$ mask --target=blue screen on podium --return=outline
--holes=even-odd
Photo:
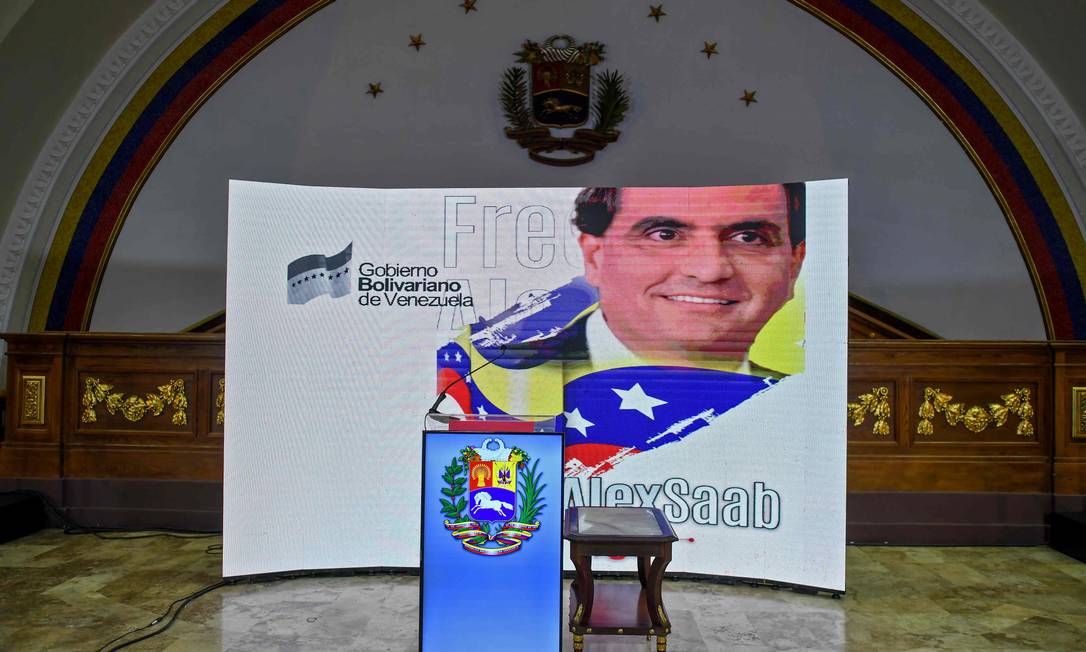
[[[561,500],[563,441],[561,433],[493,433],[425,432],[422,520],[421,649],[426,652],[475,651],[501,640],[501,647],[523,651],[557,651],[560,647],[561,629],[562,509]]]

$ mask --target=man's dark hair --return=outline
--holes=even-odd
[[[595,236],[602,236],[609,226],[619,206],[621,188],[611,187],[589,187],[581,191],[575,201],[575,216],[573,220],[574,225],[583,233]],[[784,183],[788,212],[788,222],[791,245],[794,247],[805,240],[805,183]]]

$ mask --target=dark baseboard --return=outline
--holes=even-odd
[[[161,529],[206,532],[210,533],[222,531],[222,511],[177,510],[157,509],[140,509],[128,507],[119,508],[69,508],[66,514],[69,520],[89,529],[102,528],[120,528],[128,530]]]
[[[1047,517],[1052,507],[1052,497],[1048,494],[905,492],[848,493],[846,538],[850,543],[890,545],[1040,545],[1047,542],[1048,533]]]
[[[846,529],[847,542],[851,544],[868,545],[928,545],[951,546],[1017,546],[1042,545],[1046,543],[1047,526],[1043,524],[1033,525],[994,524],[981,525],[959,524],[898,523],[880,523],[876,524],[849,522]]]
[[[0,491],[26,490],[41,493],[68,523],[90,528],[161,528],[185,530],[222,531],[222,482],[131,479],[72,479],[0,478]],[[51,513],[50,524],[58,527],[66,524]]]
[[[64,480],[66,514],[70,520],[86,527],[158,528],[210,531],[222,531],[222,482],[130,479],[79,479]]]
[[[1056,513],[1067,512],[1086,512],[1086,495],[1064,494],[1055,494],[1053,497],[1053,504],[1052,511]]]

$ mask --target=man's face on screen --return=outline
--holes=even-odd
[[[790,246],[786,195],[782,185],[692,188],[621,188],[617,212],[603,236],[580,235],[587,280],[599,289],[602,313],[611,331],[633,352],[643,357],[667,359],[716,358],[741,358],[770,317],[792,296],[794,282],[799,273],[806,245]]]

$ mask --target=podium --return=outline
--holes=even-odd
[[[563,434],[555,429],[554,417],[430,414],[422,431],[423,460],[421,526],[420,649],[425,652],[475,651],[498,641],[510,649],[554,652],[560,649],[561,635],[562,510]]]

